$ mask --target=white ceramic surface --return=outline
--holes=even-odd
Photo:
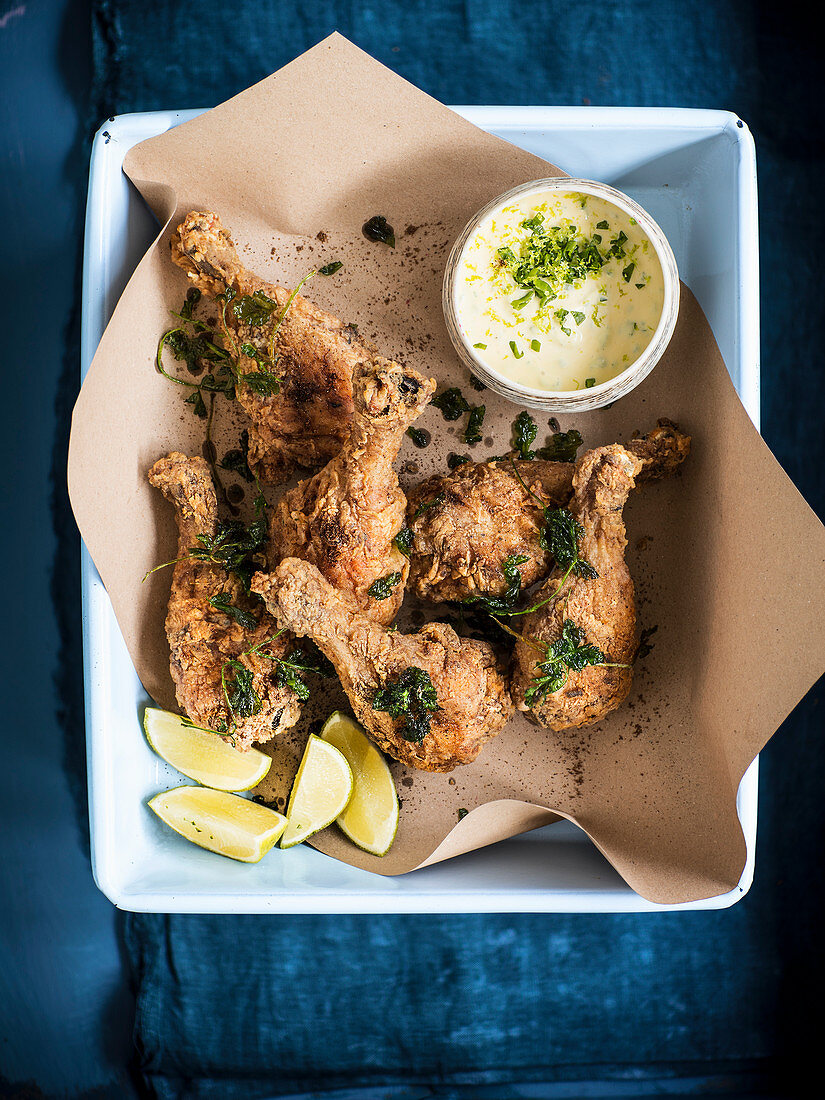
[[[82,567],[87,743],[93,870],[98,887],[120,908],[137,911],[238,912],[626,912],[725,908],[743,897],[753,878],[757,813],[757,760],[742,779],[737,802],[749,855],[738,887],[723,896],[682,906],[658,906],[632,892],[579,829],[564,821],[425,870],[392,879],[353,869],[304,846],[270,853],[259,865],[242,865],[193,847],[161,824],[144,806],[149,796],[179,784],[180,776],[150,751],[142,735],[138,713],[147,700],[130,660],[102,582],[84,546]],[[561,107],[457,107],[458,112],[480,126],[557,164],[572,175],[601,180],[629,194],[652,214],[670,240],[682,277],[704,307],[736,387],[755,425],[759,424],[759,317],[755,150],[749,132],[739,118],[726,112],[680,109]],[[132,271],[158,231],[153,218],[120,169],[127,149],[200,113],[195,111],[125,115],[102,124],[92,151],[85,243],[81,359],[85,375],[106,323]]]

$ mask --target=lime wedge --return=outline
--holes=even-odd
[[[348,761],[354,779],[354,793],[345,810],[337,817],[337,823],[348,838],[365,851],[381,856],[389,850],[398,831],[399,805],[393,778],[383,755],[368,738],[360,725],[341,711],[332,714],[323,727],[321,737],[341,751]]]
[[[203,848],[234,859],[250,863],[258,862],[272,847],[281,835],[286,825],[286,819],[283,815],[256,803],[233,794],[204,787],[183,786],[155,795],[147,804],[164,822],[182,836]]]
[[[186,776],[208,787],[224,791],[246,791],[257,785],[269,771],[272,759],[254,748],[241,752],[222,739],[218,734],[186,726],[179,715],[154,708],[147,708],[144,715],[144,730],[151,748],[168,763]]]
[[[351,797],[353,789],[353,777],[345,756],[333,745],[314,735],[310,736],[294,782],[287,809],[287,826],[281,839],[281,848],[292,847],[329,825],[344,811]]]

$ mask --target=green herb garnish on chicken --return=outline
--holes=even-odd
[[[585,633],[572,620],[564,620],[560,637],[552,643],[541,642],[536,639],[525,639],[529,644],[543,648],[547,658],[537,666],[532,685],[525,691],[525,702],[531,707],[544,701],[548,695],[560,690],[566,682],[570,671],[580,671],[587,666],[599,666],[608,664],[604,653],[594,645],[587,643]]]
[[[400,553],[407,557],[411,557],[413,538],[413,531],[404,525],[393,540],[393,544]]]
[[[258,624],[257,620],[253,614],[231,603],[228,593],[222,592],[210,597],[209,604],[215,609],[227,615],[246,630],[251,631],[255,630]]]
[[[392,593],[392,589],[401,581],[402,573],[396,571],[374,581],[368,589],[369,595],[376,600],[384,600],[389,598]]]
[[[472,605],[494,616],[499,615],[507,616],[511,615],[520,597],[522,580],[521,575],[517,567],[527,562],[528,558],[523,555],[509,555],[502,564],[502,571],[507,583],[505,589],[500,595],[488,594],[467,597],[461,602],[466,605]]]
[[[437,694],[428,673],[418,667],[408,667],[395,679],[387,680],[382,688],[375,691],[372,704],[374,710],[388,713],[394,719],[405,719],[400,731],[405,740],[419,744],[431,730],[431,714],[439,709]]]

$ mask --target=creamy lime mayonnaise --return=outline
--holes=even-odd
[[[459,322],[470,345],[489,367],[523,386],[550,391],[582,390],[609,380],[630,366],[650,343],[661,317],[664,297],[663,273],[656,251],[634,217],[605,199],[587,194],[548,190],[525,194],[488,214],[465,245],[456,271],[455,302]]]

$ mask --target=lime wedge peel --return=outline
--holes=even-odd
[[[154,796],[147,804],[161,820],[186,839],[207,850],[247,863],[256,863],[272,848],[284,831],[287,822],[284,816],[250,800],[230,793],[205,787],[181,786]]]
[[[353,776],[345,756],[333,745],[315,735],[310,735],[292,789],[286,813],[287,826],[281,838],[281,848],[288,848],[300,843],[315,833],[329,826],[345,809],[353,793]]]
[[[347,806],[337,818],[337,823],[346,836],[359,847],[373,855],[384,856],[396,837],[399,817],[399,803],[393,779],[384,756],[369,739],[360,725],[344,713],[336,710],[329,718],[322,729],[321,737],[341,751],[348,761],[354,779],[354,792]]]
[[[270,770],[271,757],[253,748],[241,752],[225,741],[218,734],[186,726],[180,715],[147,706],[144,715],[144,729],[149,746],[165,761],[184,775],[208,787],[223,791],[246,791],[258,785]]]

